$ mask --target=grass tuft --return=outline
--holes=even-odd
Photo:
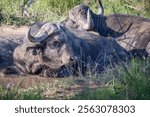
[[[93,90],[92,91],[87,89],[87,90],[81,92],[74,96],[72,99],[124,99],[137,100],[146,99],[144,100],[150,99],[150,76],[149,78],[150,70],[149,72],[150,66],[150,61],[149,59],[143,60],[133,59],[127,69],[130,74],[130,76],[122,66],[112,69],[109,70],[101,76],[99,76],[100,78],[98,79],[106,79],[104,80],[103,81],[103,86],[100,88]]]

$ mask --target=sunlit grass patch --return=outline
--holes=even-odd
[[[89,5],[90,9],[91,8],[96,14],[98,10],[98,3],[93,0],[92,1],[88,0],[44,0],[37,0],[31,4],[29,8],[27,10],[30,16],[30,18],[28,18],[22,14],[21,6],[25,6],[24,1],[25,1],[26,4],[28,0],[2,0],[0,2],[0,14],[2,14],[1,20],[0,18],[1,23],[8,24],[22,25],[32,23],[38,21],[51,21],[56,22],[61,21],[67,17],[68,13],[68,11],[76,5],[78,5],[82,3]],[[149,0],[140,1],[138,0],[128,0],[128,3],[127,0],[114,0],[110,1],[106,0],[108,1],[102,1],[104,6],[105,14],[106,15],[114,13],[114,9],[116,13],[132,14],[146,17],[150,17],[150,4]]]

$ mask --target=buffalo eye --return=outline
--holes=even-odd
[[[34,50],[33,48],[32,53],[34,56],[38,55],[38,52],[35,48]]]
[[[59,41],[54,41],[53,44],[53,46],[57,48],[58,47],[60,47],[62,43]]]

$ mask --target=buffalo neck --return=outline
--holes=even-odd
[[[109,28],[108,28],[106,23],[105,20],[105,16],[101,16],[94,14],[93,13],[93,18],[94,26],[93,30],[94,32],[98,32],[101,36],[108,36],[109,32]]]
[[[109,17],[105,16],[101,16],[99,15],[93,14],[94,27],[93,30],[94,32],[98,32],[101,36],[107,37],[111,37],[115,38],[123,36],[126,31],[124,32],[118,32],[114,30],[113,31],[113,27],[108,27],[109,23],[108,25],[109,21],[108,23],[107,20]]]

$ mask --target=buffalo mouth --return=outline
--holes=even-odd
[[[40,61],[42,62],[36,61],[32,62],[27,64],[26,68],[27,68],[29,73],[32,74],[44,74],[42,73],[46,74],[43,76],[54,77],[65,77],[69,75],[67,74],[71,74],[72,66],[76,63],[76,59],[70,58],[70,61],[66,62],[65,64],[61,61],[56,62],[44,61],[46,62]]]
[[[70,67],[74,65],[74,63],[75,65],[77,61],[77,57],[72,58],[74,57],[70,57],[70,60],[67,60],[69,61],[64,63],[63,61],[52,62],[51,60],[51,62],[47,61],[43,62],[42,64],[48,68],[52,70],[57,70],[61,69],[65,67]]]
[[[72,75],[72,71],[71,68],[73,67],[68,67],[64,65],[62,66],[57,69],[45,68],[43,71],[43,76],[46,77],[59,78],[70,77],[68,76]]]
[[[74,71],[75,67],[74,68],[75,64],[76,66],[77,60],[70,62],[66,64],[61,64],[63,63],[59,64],[52,64],[48,63],[50,64],[47,63],[45,66],[44,71],[44,76],[49,77],[56,77],[54,78],[59,77],[68,77],[72,75],[74,75]]]

